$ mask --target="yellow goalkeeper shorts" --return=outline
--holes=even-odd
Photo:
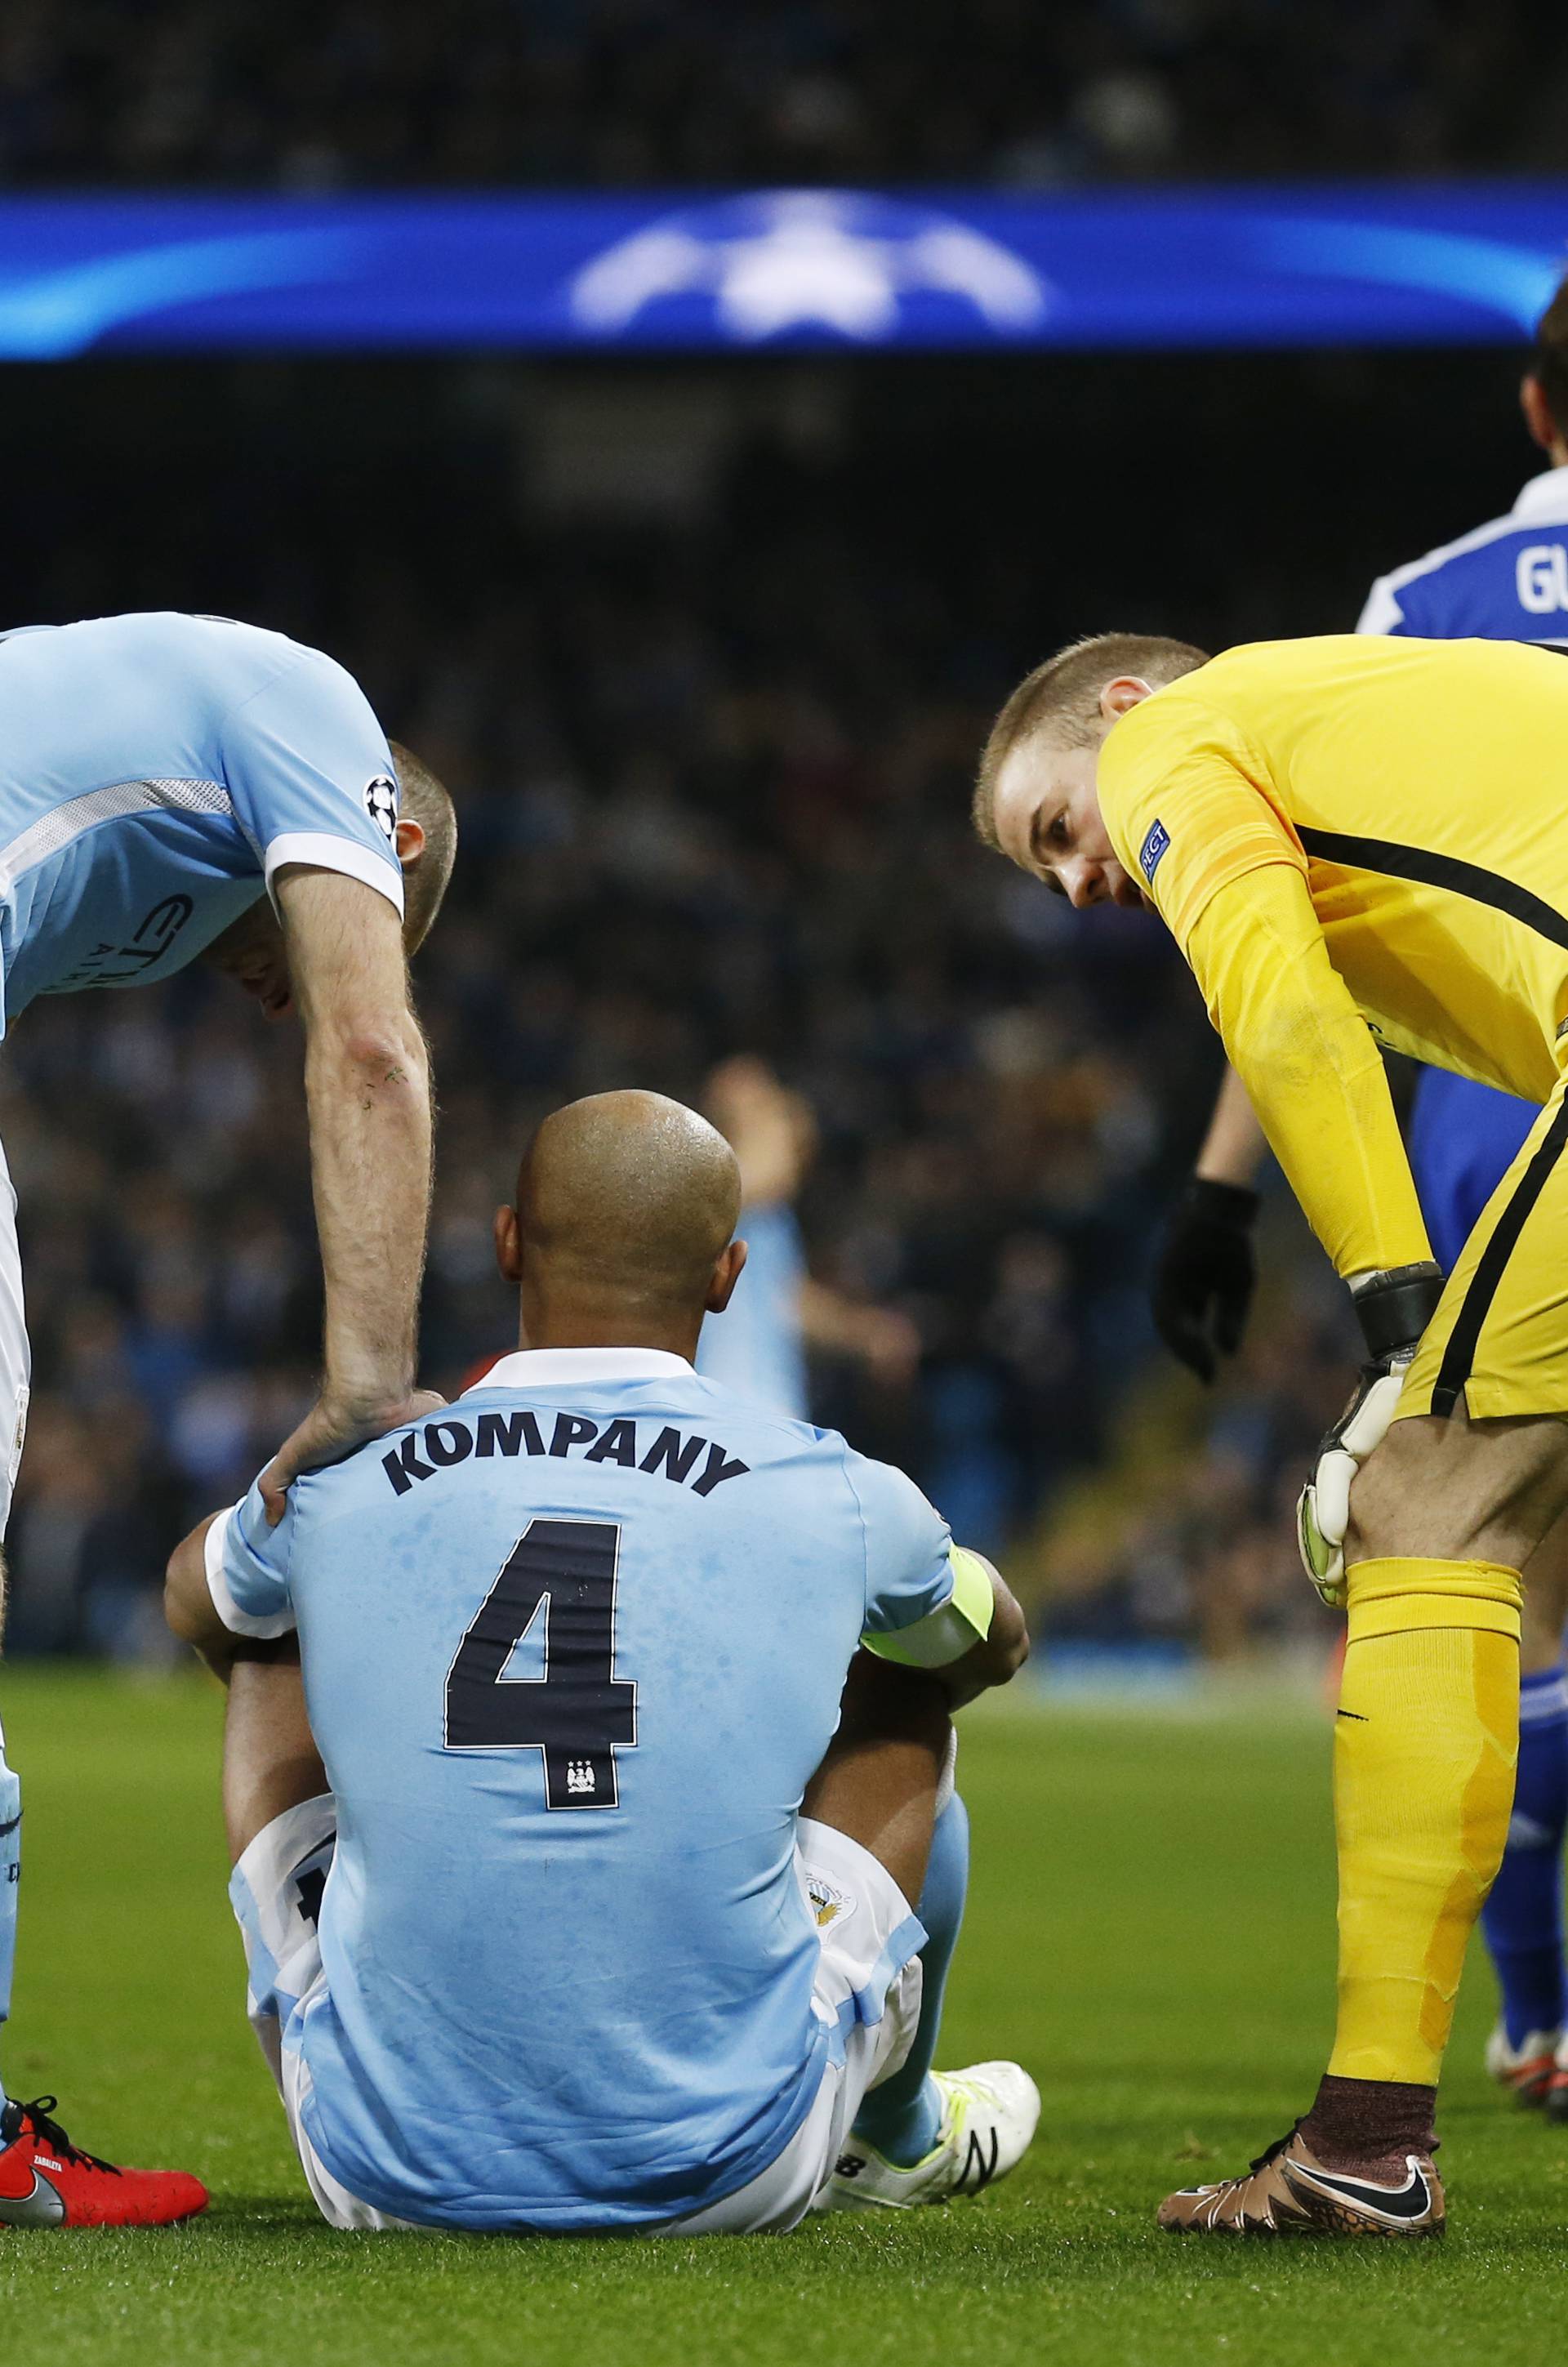
[[[1406,1376],[1394,1419],[1431,1414],[1446,1418],[1461,1403],[1473,1419],[1534,1415],[1568,1415],[1568,1080],[1560,1082],[1469,1237]]]

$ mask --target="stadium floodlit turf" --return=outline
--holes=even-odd
[[[1325,1728],[1308,1705],[1280,1702],[1199,1715],[999,1706],[967,1718],[962,1776],[975,1818],[976,1879],[951,1998],[945,2061],[1016,2054],[1040,2080],[1045,2112],[1033,2157],[1008,2186],[978,2203],[885,2222],[837,2217],[789,2237],[655,2243],[335,2236],[313,2217],[242,2012],[239,1945],[228,1916],[216,1786],[218,1703],[204,1684],[8,1669],[4,1690],[13,1762],[24,1771],[28,1818],[22,1974],[5,2059],[13,2093],[59,2089],[68,2127],[96,2151],[197,2169],[214,2190],[210,2214],[186,2229],[109,2236],[0,2233],[0,2356],[130,2367],[693,2367],[696,2361],[915,2367],[962,2361],[1161,2367],[1215,2361],[1427,2367],[1433,2358],[1532,2367],[1560,2355],[1568,2284],[1568,2137],[1495,2101],[1477,2065],[1493,1999],[1485,1966],[1472,1963],[1443,2119],[1453,2231],[1445,2246],[1228,2245],[1159,2236],[1150,2214],[1167,2187],[1238,2165],[1303,2106],[1321,2064],[1328,2024],[1333,1929]]]

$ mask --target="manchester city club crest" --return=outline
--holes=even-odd
[[[806,1890],[818,1929],[824,1929],[852,1912],[854,1906],[853,1898],[814,1869],[806,1875]]]

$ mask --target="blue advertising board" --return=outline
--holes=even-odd
[[[1568,264],[1568,182],[1364,187],[1267,187],[1101,195],[770,190],[708,198],[532,194],[344,197],[93,196],[0,198],[0,359],[64,358],[92,352],[397,348],[678,349],[899,346],[919,349],[1273,346],[1519,341]]]

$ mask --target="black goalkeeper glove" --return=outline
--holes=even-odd
[[[1258,1274],[1251,1233],[1259,1204],[1258,1194],[1248,1188],[1194,1176],[1190,1180],[1169,1219],[1152,1288],[1152,1309],[1158,1334],[1174,1355],[1207,1383],[1213,1383],[1218,1367],[1217,1351],[1234,1354],[1243,1338]]]
[[[1386,1433],[1421,1337],[1442,1296],[1446,1277],[1435,1263],[1426,1262],[1371,1274],[1354,1288],[1353,1300],[1369,1352],[1349,1405],[1320,1444],[1313,1472],[1298,1501],[1298,1541],[1304,1569],[1326,1604],[1342,1609],[1346,1600],[1344,1545],[1348,1524],[1350,1487],[1362,1463]]]

